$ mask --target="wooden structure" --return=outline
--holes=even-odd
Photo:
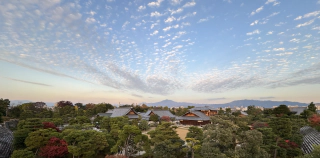
[[[181,124],[186,125],[190,125],[199,126],[209,124],[211,123],[210,118],[210,117],[206,115],[202,112],[198,111],[191,111],[186,113],[182,116],[177,118]]]

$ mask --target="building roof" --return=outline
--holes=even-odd
[[[187,112],[187,113],[180,117],[177,117],[177,120],[199,120],[206,121],[210,120],[210,117],[201,112],[197,111],[190,111],[192,112]],[[189,113],[192,113],[196,115],[197,116],[187,116],[185,115]]]
[[[96,114],[99,115],[101,117],[109,117],[113,114],[111,113],[100,113]]]
[[[128,116],[128,118],[132,119],[139,118],[138,114],[130,107],[125,107],[123,108],[118,108],[111,110],[113,111],[109,111],[106,113],[111,113],[110,117],[115,117]],[[135,114],[136,115],[126,115],[132,110]]]
[[[13,135],[11,131],[10,130],[0,126],[0,151],[1,155],[0,153],[0,158],[9,158],[11,153],[12,153],[13,149],[12,145],[13,139]]]
[[[212,110],[218,110],[212,107],[206,106],[202,107],[195,107],[189,110],[192,111],[196,111],[207,110],[205,111]]]
[[[312,152],[313,150],[313,146],[311,145],[319,145],[320,143],[320,133],[315,129],[309,126],[305,126],[301,128],[300,127],[300,132],[303,136],[303,142],[301,146],[302,151],[306,154],[308,154]]]
[[[143,115],[145,116],[149,116],[152,111],[153,113],[158,115],[159,117],[166,116],[172,117],[176,117],[176,116],[172,114],[169,110],[164,110],[160,109],[162,110],[158,109],[153,109],[155,110],[149,110]]]
[[[171,118],[176,118],[176,116],[172,114],[169,110],[155,109],[151,110],[149,110],[145,113],[141,113],[140,115],[142,116],[142,119],[147,120],[149,120],[150,116],[151,111],[152,112],[157,115],[161,118],[163,116],[169,116]]]

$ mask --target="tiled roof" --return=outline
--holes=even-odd
[[[109,117],[113,114],[111,113],[100,113],[96,114],[99,115],[101,117],[107,117],[105,116]]]
[[[149,110],[146,112],[144,116],[146,117],[149,116],[150,113],[152,112],[156,114],[160,117],[164,116],[168,116],[172,118],[176,117],[176,116],[172,114],[169,110],[161,110],[155,109],[157,110]]]
[[[113,109],[111,117],[119,117],[124,116],[132,109],[130,108],[115,108],[117,109]]]
[[[320,143],[320,133],[315,129],[309,126],[305,126],[301,128],[300,127],[300,132],[303,136],[303,142],[301,146],[302,151],[307,154],[311,153],[313,150],[313,146],[311,145],[319,145]]]
[[[212,107],[206,106],[202,107],[195,107],[189,110],[191,111],[195,111],[206,110],[206,111],[211,110],[218,110]]]
[[[193,112],[188,112],[188,113],[192,113],[198,116],[185,116],[187,113],[182,116],[181,117],[177,117],[177,120],[199,120],[206,121],[210,120],[210,117],[209,117],[203,113],[198,111],[191,111]]]
[[[11,131],[10,130],[0,126],[0,151],[1,155],[0,153],[0,158],[9,158],[11,153],[13,150],[12,144],[13,140],[13,135]]]

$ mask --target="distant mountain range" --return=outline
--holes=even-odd
[[[183,107],[192,106],[199,107],[204,106],[208,106],[217,108],[222,107],[233,107],[248,106],[252,105],[265,107],[266,108],[270,108],[274,106],[278,106],[283,104],[286,105],[292,105],[305,106],[309,105],[305,103],[286,101],[276,101],[266,100],[268,101],[260,100],[239,100],[233,101],[229,103],[219,104],[202,104],[183,102],[176,102],[172,100],[161,100],[163,101],[152,103],[143,103],[149,106],[163,106],[174,107],[185,106]],[[32,102],[33,101],[27,100],[11,100],[11,105],[18,105],[20,104]],[[51,102],[44,102],[49,106],[54,106],[55,103]]]
[[[256,100],[239,100],[233,101],[229,103],[219,104],[201,104],[182,102],[177,102],[170,100],[163,100],[163,101],[152,103],[143,103],[146,104],[148,106],[165,106],[172,107],[185,106],[183,107],[192,106],[197,106],[195,107],[203,106],[207,106],[219,108],[220,107],[233,107],[248,106],[252,105],[259,106],[267,108],[270,108],[274,106],[278,106],[283,104],[288,106],[291,105],[305,106],[309,105],[305,103],[286,101],[274,101],[266,100],[268,101]]]
[[[10,105],[19,105],[25,103],[33,102],[34,101],[26,100],[10,100]],[[47,106],[54,106],[55,103],[51,102],[45,102]]]

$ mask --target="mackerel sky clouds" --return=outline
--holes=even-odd
[[[35,101],[49,101],[70,100],[74,102],[93,102],[128,103],[153,102],[165,99],[179,101],[205,103],[220,103],[239,99],[286,100],[306,102],[319,102],[320,80],[320,0],[298,0],[283,1],[277,0],[201,0],[197,1],[187,0],[137,0],[133,1],[113,0],[82,1],[52,0],[6,0],[0,2],[0,97],[13,99],[25,99]]]

